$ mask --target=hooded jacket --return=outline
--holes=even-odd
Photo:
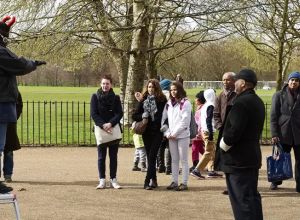
[[[200,115],[200,121],[201,129],[203,132],[207,132],[211,133],[215,131],[214,125],[213,114],[214,105],[216,97],[215,91],[212,89],[208,89],[204,91],[204,97],[206,100],[205,104],[201,107]]]

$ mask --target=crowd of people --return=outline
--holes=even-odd
[[[190,175],[200,180],[208,178],[221,178],[225,173],[226,187],[223,193],[229,195],[235,219],[263,219],[261,197],[257,189],[259,170],[261,166],[261,159],[260,139],[265,119],[265,111],[264,104],[255,92],[257,77],[254,71],[250,69],[243,69],[238,73],[228,72],[223,75],[223,91],[217,96],[215,91],[210,88],[200,91],[196,94],[195,101],[196,106],[195,113],[183,86],[183,79],[179,74],[174,81],[164,79],[160,81],[156,79],[149,79],[145,85],[144,92],[136,92],[137,105],[132,115],[132,119],[136,124],[140,121],[144,129],[140,134],[134,132],[133,137],[135,148],[134,160],[132,170],[147,172],[143,184],[145,190],[155,190],[158,186],[157,172],[171,174],[170,183],[165,189],[179,191],[188,190],[188,181]],[[16,76],[27,74],[33,71],[40,65],[47,62],[30,60],[15,55],[6,47],[8,42],[10,28],[15,22],[15,18],[7,16],[0,23],[0,160],[3,152],[4,158],[3,174],[6,182],[12,182],[13,166],[13,151],[21,148],[16,131],[16,122],[22,111],[22,98],[17,86]],[[300,72],[294,72],[288,75],[288,84],[274,94],[272,102],[271,117],[271,130],[273,143],[282,143],[284,152],[290,152],[293,147],[295,158],[295,170],[296,192],[300,193],[300,136],[296,135],[300,132],[300,92],[299,88],[300,80]],[[122,130],[120,123],[123,113],[120,97],[114,93],[112,86],[112,76],[104,75],[101,79],[100,89],[91,97],[91,116],[96,126],[113,138],[115,129]],[[110,160],[109,167],[109,185],[116,189],[122,188],[117,179],[118,153],[120,137],[111,140],[101,139],[102,143],[97,146],[98,158],[99,183],[95,189],[103,189],[107,187],[106,176],[106,157],[108,152]],[[197,129],[196,137],[191,140],[191,118],[195,118]],[[13,190],[3,182],[0,182],[0,193],[7,193]],[[189,167],[188,154],[190,144],[192,148],[192,166]],[[277,190],[281,182],[271,182],[270,190]],[[219,136],[214,137],[217,130]],[[183,175],[180,181],[179,173]]]

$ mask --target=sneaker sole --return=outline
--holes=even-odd
[[[206,178],[212,178],[210,179],[219,178],[223,178],[223,176],[208,176],[207,174]]]

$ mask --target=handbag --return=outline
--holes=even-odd
[[[142,135],[145,131],[147,126],[147,123],[144,123],[143,120],[142,121],[136,122],[134,122],[133,127],[133,132],[136,134]]]
[[[293,173],[292,168],[291,157],[290,153],[288,153],[284,152],[282,147],[280,143],[275,144],[277,145],[273,145],[272,154],[272,155],[267,157],[267,169],[268,181],[271,182],[275,182],[293,178]]]
[[[97,144],[97,146],[110,146],[119,143],[119,142],[122,138],[122,134],[121,132],[120,125],[118,124],[113,127],[112,126],[112,131],[111,133],[107,132],[103,129],[96,125],[94,125],[94,132]]]

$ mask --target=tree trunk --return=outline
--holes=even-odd
[[[133,21],[135,28],[133,32],[132,39],[129,61],[128,73],[125,97],[125,101],[126,105],[124,107],[124,123],[127,124],[131,123],[131,115],[136,101],[133,94],[137,91],[141,91],[143,84],[145,76],[146,65],[146,61],[148,41],[148,30],[149,26],[147,10],[146,6],[148,1],[133,1],[133,17],[134,17]]]

